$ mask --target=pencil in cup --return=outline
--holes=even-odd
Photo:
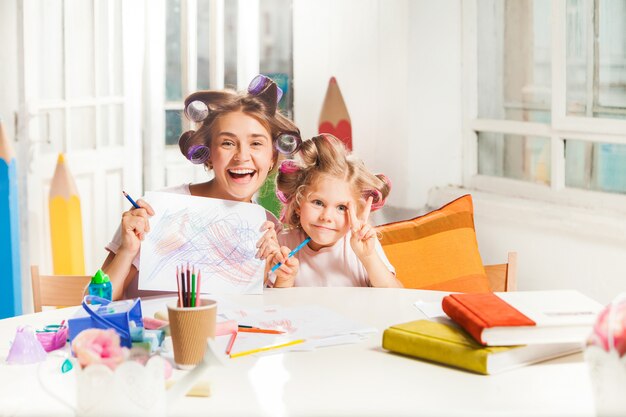
[[[290,252],[287,257],[288,258],[292,257],[294,255],[306,245],[311,239],[310,237],[307,237],[304,241],[300,243],[297,247]],[[279,262],[271,268],[270,273],[272,273],[276,270],[282,266],[282,262]]]

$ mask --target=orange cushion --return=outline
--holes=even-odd
[[[479,252],[474,228],[472,199],[470,194],[461,197],[434,211],[412,219],[388,224],[377,227],[377,231],[382,234],[381,244],[389,260],[396,270],[397,277],[406,288],[414,288],[445,291],[464,292],[490,292],[489,282],[485,272]]]

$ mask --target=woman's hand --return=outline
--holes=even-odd
[[[142,208],[133,208],[123,213],[122,218],[122,242],[119,251],[124,251],[129,253],[136,254],[139,250],[141,242],[145,238],[145,234],[150,231],[149,218],[154,215],[154,211],[148,203],[140,199],[135,202]]]
[[[373,198],[369,197],[367,200],[366,205],[361,215],[357,216],[355,205],[352,202],[348,203],[348,215],[351,232],[350,245],[357,256],[362,262],[368,257],[375,253],[375,245],[376,231],[367,222],[371,209]]]
[[[255,257],[259,259],[264,260],[271,255],[275,255],[273,259],[277,262],[283,262],[285,259],[282,254],[278,242],[274,224],[270,221],[267,221],[262,224],[261,231],[266,231],[256,244],[258,250]]]
[[[276,255],[280,254],[285,260],[279,268],[274,271],[276,278],[274,285],[275,288],[280,288],[293,287],[299,270],[299,260],[294,256],[288,257],[290,250],[288,247],[282,246]],[[280,262],[275,255],[271,261],[272,266]]]

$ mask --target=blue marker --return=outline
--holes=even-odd
[[[290,258],[306,245],[311,239],[312,238],[308,237],[294,249],[288,254],[287,258]],[[271,268],[270,273],[274,272],[278,268],[283,265],[281,264],[283,263],[279,262]]]
[[[124,190],[123,192],[124,196],[127,198],[134,207],[134,208],[138,209],[141,208]]]

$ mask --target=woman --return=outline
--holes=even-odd
[[[293,123],[277,111],[277,103],[282,93],[275,83],[267,77],[257,76],[250,85],[247,93],[237,93],[230,91],[200,91],[189,96],[185,101],[185,115],[193,121],[201,124],[199,130],[184,132],[179,139],[180,150],[192,163],[201,163],[214,171],[214,178],[207,182],[196,184],[183,184],[162,191],[205,197],[252,203],[254,194],[259,190],[269,174],[277,165],[278,151],[287,152],[294,150],[285,148],[300,143],[299,130]],[[149,232],[149,217],[155,213],[146,201],[137,200],[139,206],[123,213],[121,224],[113,239],[106,247],[109,253],[101,268],[110,276],[113,288],[113,299],[128,298],[156,293],[137,291],[140,246],[145,234]],[[267,212],[268,221],[263,226],[265,233],[258,243],[257,258],[264,259],[274,252],[279,260],[284,260],[277,243],[276,232],[279,223],[271,213]]]

